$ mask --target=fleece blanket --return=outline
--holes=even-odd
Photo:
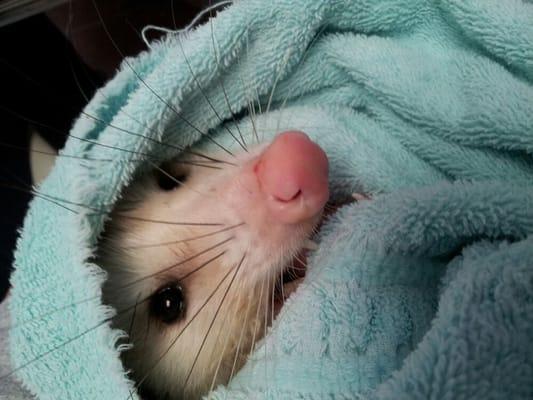
[[[171,33],[138,58],[126,60],[115,78],[99,91],[74,126],[62,154],[86,158],[60,157],[31,206],[18,244],[10,310],[13,320],[9,339],[14,371],[25,387],[42,399],[139,399],[120,362],[115,343],[122,333],[109,329],[109,310],[99,302],[103,273],[89,261],[109,210],[135,171],[155,159],[165,159],[191,143],[214,147],[203,135],[204,131],[236,150],[238,146],[225,127],[239,128],[249,143],[256,134],[265,140],[285,129],[303,129],[326,150],[331,162],[331,190],[335,199],[357,191],[372,195],[370,200],[342,207],[320,231],[319,248],[310,258],[308,276],[242,370],[228,386],[216,388],[211,399],[533,399],[533,111],[533,3],[519,0],[350,0],[249,0],[235,2],[208,23],[188,33]]]

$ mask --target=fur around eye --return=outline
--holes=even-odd
[[[171,191],[179,187],[187,180],[188,174],[187,172],[182,170],[178,171],[173,171],[172,168],[166,168],[165,165],[154,171],[156,181],[157,185],[161,190],[166,191]]]

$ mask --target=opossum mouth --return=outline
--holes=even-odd
[[[308,247],[302,247],[299,252],[295,255],[285,268],[281,277],[275,284],[273,304],[274,304],[274,316],[276,317],[283,306],[285,302],[304,280],[307,270],[307,263],[309,252],[315,250]],[[325,207],[320,220],[317,225],[316,231],[319,231],[325,221],[341,207],[345,205],[353,202],[353,199],[348,200],[336,203],[327,203]]]

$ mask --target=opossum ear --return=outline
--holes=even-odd
[[[149,310],[150,316],[159,320],[167,324],[170,324],[178,321],[184,317],[185,313],[185,299],[183,290],[180,284],[176,282],[172,282],[165,285],[160,288],[151,296]]]

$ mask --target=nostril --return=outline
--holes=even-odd
[[[273,194],[274,199],[280,202],[287,203],[288,203],[298,198],[302,193],[303,192],[299,189],[291,196],[285,196],[281,197],[274,195]]]

